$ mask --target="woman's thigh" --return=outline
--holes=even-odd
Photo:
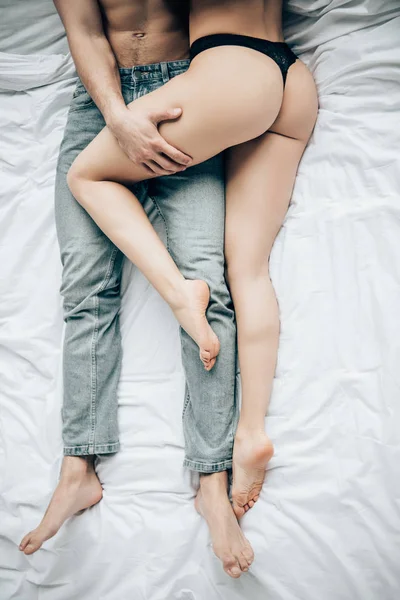
[[[226,255],[231,277],[233,271],[242,276],[246,274],[256,274],[268,268],[268,259],[273,244],[285,217],[291,197],[299,163],[314,126],[317,114],[318,104],[315,86],[312,76],[303,63],[299,60],[289,69],[281,109],[269,132],[258,138],[245,143],[227,151],[227,192]]]
[[[268,271],[268,260],[275,239],[281,227],[288,209],[298,166],[305,147],[304,142],[268,132],[259,138],[229,150],[227,154],[226,217],[225,251],[229,278],[253,277]]]
[[[172,145],[193,157],[194,164],[200,163],[228,148],[259,136],[270,127],[278,115],[282,100],[282,77],[276,64],[270,59],[255,51],[244,48],[226,47],[210,50],[197,57],[187,72],[176,77],[160,88],[134,101],[129,108],[147,113],[161,109],[182,107],[182,115],[177,121],[161,123],[160,128],[161,135]],[[86,173],[90,170],[89,176],[96,179],[110,179],[123,182],[135,182],[152,177],[144,166],[135,166],[126,156],[109,130],[105,128],[85,150],[78,159],[77,164],[84,168]]]

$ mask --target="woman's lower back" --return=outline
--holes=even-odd
[[[234,33],[267,39],[271,41],[283,41],[282,28],[282,0],[218,0],[192,0],[190,18],[190,43],[199,38],[208,35],[219,33]]]

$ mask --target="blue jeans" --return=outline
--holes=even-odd
[[[61,145],[56,178],[56,223],[63,267],[62,292],[65,314],[63,432],[64,454],[78,456],[113,453],[119,450],[117,418],[117,391],[121,362],[121,339],[119,326],[120,290],[123,256],[72,196],[66,181],[67,172],[74,159],[105,126],[103,117],[81,83],[77,84],[71,105],[64,137]],[[236,332],[233,308],[224,273],[224,225],[225,215],[223,162],[221,155],[181,173],[144,182],[134,187],[135,193],[145,205],[150,202],[164,222],[167,248],[184,276],[189,279],[202,278],[209,284],[211,295],[207,316],[221,343],[221,351],[212,372],[206,372],[199,358],[197,346],[185,332],[181,330],[182,358],[187,381],[183,412],[183,423],[185,438],[185,465],[193,470],[206,473],[222,471],[231,467],[234,431],[237,423],[238,409],[236,395]],[[188,68],[188,60],[120,69],[123,96],[126,104],[157,88]]]

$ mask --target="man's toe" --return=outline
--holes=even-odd
[[[222,559],[224,570],[231,576],[235,578],[239,577],[241,573],[241,569],[239,564],[236,558],[232,555],[227,555],[222,558]]]
[[[239,554],[237,558],[238,561],[242,572],[247,572],[249,568],[249,565],[247,560],[243,553],[239,553]]]
[[[246,544],[246,545],[242,551],[242,553],[246,560],[249,566],[251,565],[254,560],[254,553],[250,545],[248,544]]]

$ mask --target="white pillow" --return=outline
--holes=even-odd
[[[64,29],[52,0],[1,0],[0,37],[0,52],[15,54],[65,54],[69,51]]]

